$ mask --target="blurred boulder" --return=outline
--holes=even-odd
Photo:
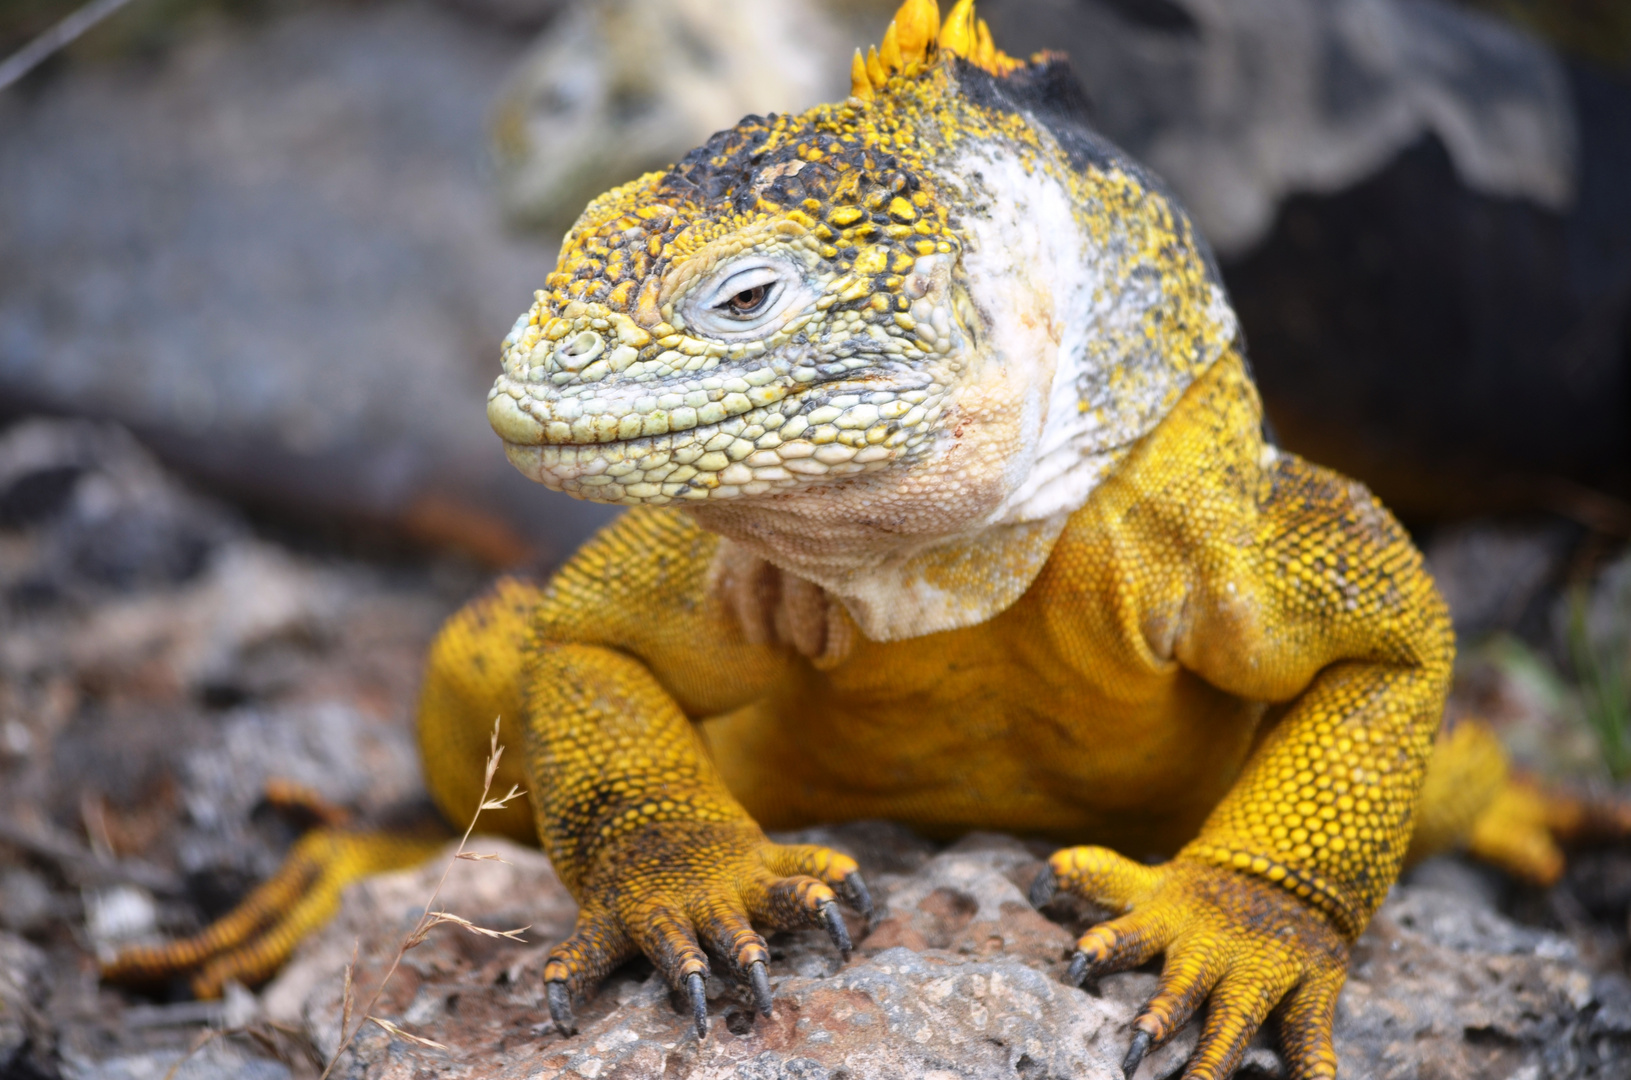
[[[34,419],[0,430],[0,535],[22,539],[0,550],[0,605],[24,608],[64,600],[84,601],[94,594],[121,593],[187,582],[201,572],[215,547],[243,531],[241,525],[218,505],[195,496],[173,481],[126,431],[114,425]]]
[[[1574,193],[1575,123],[1562,64],[1544,46],[1490,18],[1470,15],[1439,0],[987,0],[981,6],[999,43],[1016,55],[1050,48],[1066,52],[1092,103],[1096,126],[1170,183],[1222,257],[1238,256],[1266,240],[1283,199],[1294,192],[1338,192],[1369,176],[1429,132],[1446,144],[1462,184],[1484,194],[1524,197],[1550,208],[1567,207]]]
[[[0,96],[0,418],[44,411],[119,420],[165,459],[232,497],[312,524],[379,526],[462,548],[491,563],[517,562],[538,550],[558,557],[608,512],[547,493],[514,473],[486,422],[482,408],[503,334],[554,263],[551,248],[506,237],[484,173],[486,113],[505,73],[521,55],[527,36],[432,0],[385,3],[272,5],[259,17],[190,20],[159,50],[56,65]]]
[[[848,96],[851,54],[857,45],[876,41],[897,4],[887,0],[602,0],[578,3],[535,44],[512,75],[496,109],[495,132],[501,196],[509,216],[554,238],[565,231],[593,198],[615,185],[674,163],[716,131],[735,125],[744,115],[796,111]]]
[[[1050,47],[1068,53],[1091,101],[1093,123],[1167,179],[1218,249],[1271,420],[1287,447],[1366,481],[1393,507],[1416,521],[1542,509],[1621,535],[1631,534],[1631,184],[1631,74],[1563,56],[1511,23],[1438,0],[984,0],[995,35],[1013,51]]]
[[[48,1048],[41,1044],[46,1041],[47,1027],[39,1010],[43,1003],[47,957],[41,950],[13,934],[0,932],[0,1076],[30,1079],[43,1074],[39,1062],[48,1056]]]

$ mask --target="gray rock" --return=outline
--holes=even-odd
[[[45,1027],[39,1012],[44,989],[42,981],[46,964],[46,955],[25,940],[8,933],[0,933],[0,1076],[11,1076],[14,1068],[22,1074],[25,1056],[30,1056],[30,1044],[40,1039]]]
[[[1243,252],[1265,237],[1280,203],[1293,192],[1335,192],[1365,177],[1429,132],[1444,141],[1462,184],[1484,194],[1525,197],[1550,208],[1567,207],[1575,193],[1576,128],[1563,65],[1543,45],[1510,26],[1441,0],[1163,0],[1136,4],[1118,0],[1030,0],[990,4],[987,11],[996,41],[1017,56],[1038,48],[1067,49],[1106,134],[1171,183],[1212,244],[1226,257]]]
[[[51,889],[38,873],[21,866],[0,866],[0,929],[23,933],[43,926],[53,915],[54,898]]]
[[[896,5],[892,0],[787,0],[773,5],[751,0],[601,0],[574,4],[537,41],[509,79],[495,109],[499,194],[508,215],[553,237],[565,231],[594,197],[647,171],[664,168],[746,114],[798,111],[848,95],[851,52],[859,42],[875,42]],[[650,48],[652,40],[705,43],[692,47]]]
[[[555,262],[548,246],[508,239],[484,182],[486,110],[527,38],[424,0],[355,6],[278,6],[262,20],[196,20],[158,55],[76,63],[0,101],[0,304],[0,418],[31,410],[118,419],[188,472],[244,498],[321,522],[390,523],[499,561],[519,556],[517,535],[558,556],[608,513],[537,489],[508,466],[481,409],[503,335]]]
[[[483,939],[445,926],[408,956],[371,1011],[447,1049],[426,1049],[366,1025],[338,1074],[358,1078],[410,1077],[429,1067],[446,1076],[841,1078],[894,1076],[1119,1078],[1132,1020],[1156,984],[1146,970],[1107,977],[1089,994],[1059,980],[1081,918],[1067,928],[1032,910],[1021,889],[1040,864],[1037,851],[1005,837],[973,836],[941,852],[888,826],[861,825],[798,834],[852,850],[868,872],[880,913],[870,934],[852,917],[857,952],[843,964],[821,934],[780,934],[771,939],[775,1015],[758,1019],[744,993],[726,977],[709,980],[711,1034],[698,1043],[662,980],[641,962],[624,967],[578,1010],[579,1032],[564,1039],[550,1025],[540,974],[549,946],[571,928],[574,905],[540,853],[492,840],[478,843],[509,863],[458,863],[437,904],[491,928],[531,924],[526,945]],[[1427,886],[1400,886],[1361,941],[1338,1013],[1337,1037],[1344,1077],[1607,1077],[1631,1049],[1631,989],[1621,980],[1593,979],[1565,938],[1513,924],[1491,909],[1477,890]],[[437,859],[421,869],[372,879],[349,892],[337,922],[307,943],[263,998],[271,1019],[301,1024],[325,1054],[340,1044],[341,974],[356,941],[364,1002],[427,900],[444,863]],[[1193,1023],[1140,1067],[1139,1080],[1176,1076],[1198,1037]],[[1266,1034],[1253,1046],[1245,1072],[1279,1076],[1281,1067]]]
[[[283,1063],[255,1056],[232,1041],[216,1038],[191,1054],[186,1049],[170,1049],[131,1053],[93,1060],[68,1056],[62,1064],[62,1080],[228,1080],[290,1080],[292,1073]]]
[[[1434,533],[1424,552],[1428,567],[1447,603],[1457,632],[1461,640],[1476,641],[1492,632],[1515,630],[1531,605],[1546,598],[1546,590],[1554,586],[1572,549],[1573,535],[1569,524],[1559,521],[1515,521],[1483,520],[1446,527]]]

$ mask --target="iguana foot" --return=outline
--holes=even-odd
[[[1565,868],[1564,847],[1631,839],[1631,805],[1611,799],[1590,799],[1547,788],[1525,777],[1509,777],[1476,818],[1467,836],[1467,853],[1534,885],[1548,886],[1556,882]]]
[[[871,900],[853,859],[822,846],[772,844],[753,823],[669,821],[643,827],[601,855],[575,891],[581,903],[575,932],[552,950],[543,970],[550,1013],[562,1035],[575,1031],[573,1005],[621,963],[643,952],[673,988],[689,999],[698,1038],[707,1036],[705,981],[710,975],[709,953],[725,961],[735,976],[748,984],[759,1011],[768,1016],[773,1004],[767,969],[770,953],[755,925],[781,930],[823,928],[846,957],[852,944],[836,903],[841,900],[870,920]]]
[[[319,828],[307,833],[295,845],[276,874],[252,891],[238,906],[197,935],[163,945],[128,948],[101,966],[103,980],[132,984],[154,984],[188,976],[193,994],[200,999],[218,998],[229,979],[253,986],[271,977],[306,935],[321,927],[337,912],[343,887],[363,876],[418,864],[447,842],[445,834],[350,831],[342,828]]]
[[[1289,1077],[1334,1077],[1337,1070],[1331,1033],[1337,996],[1345,980],[1350,946],[1319,912],[1279,886],[1239,872],[1180,857],[1160,866],[1145,866],[1099,847],[1076,847],[1057,851],[1032,887],[1031,900],[1040,906],[1060,889],[1122,914],[1082,935],[1067,977],[1073,983],[1138,966],[1164,952],[1165,962],[1156,993],[1140,1012],[1123,1071],[1130,1078],[1147,1052],[1173,1036],[1205,1002],[1209,1003],[1202,1035],[1184,1073],[1185,1080],[1231,1077],[1243,1057],[1251,1037],[1278,1005],[1281,1046]]]

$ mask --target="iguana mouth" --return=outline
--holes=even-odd
[[[649,502],[759,494],[812,479],[858,472],[886,463],[928,417],[931,379],[922,373],[888,363],[888,355],[861,353],[828,360],[810,352],[768,356],[749,367],[728,366],[703,351],[694,375],[647,369],[636,360],[611,377],[594,378],[590,366],[608,351],[578,333],[550,355],[550,364],[507,364],[489,396],[488,415],[512,462],[524,473],[551,488],[596,501]],[[564,350],[567,365],[587,357],[589,363],[567,370],[558,359]]]

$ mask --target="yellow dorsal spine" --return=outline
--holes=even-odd
[[[903,61],[909,64],[915,61],[921,63],[926,61],[940,31],[939,9],[936,0],[905,0],[895,16],[894,22],[897,29],[897,44]]]
[[[874,96],[874,89],[867,69],[867,65],[861,50],[857,48],[852,59],[851,72],[851,96],[863,100],[872,100]]]
[[[872,84],[875,88],[882,88],[887,81],[889,72],[885,69],[879,55],[878,49],[874,46],[869,48],[866,60],[866,69]]]
[[[942,23],[937,0],[904,0],[877,47],[869,48],[864,55],[858,48],[851,63],[851,96],[871,102],[893,76],[913,76],[926,68],[939,54],[957,56],[993,74],[1006,75],[1024,65],[996,48],[986,22],[975,15],[975,0],[957,0]]]
[[[957,0],[940,31],[938,45],[941,50],[972,60],[978,43],[974,15],[974,0]]]
[[[891,74],[901,72],[905,66],[899,49],[897,23],[892,19],[885,32],[878,48],[879,59],[886,73]]]

